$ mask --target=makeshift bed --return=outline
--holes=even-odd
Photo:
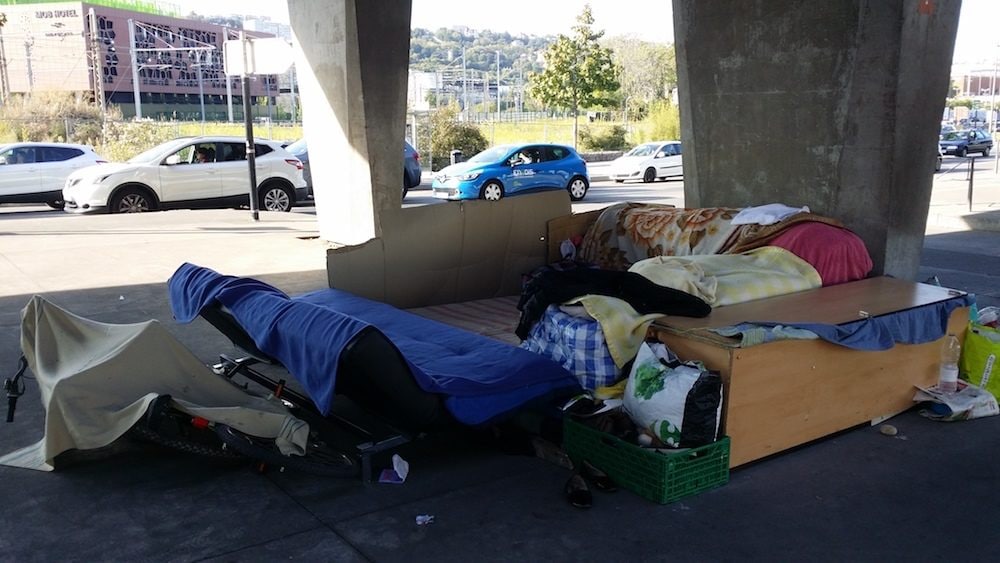
[[[223,306],[262,352],[277,360],[294,376],[324,415],[331,411],[334,395],[350,384],[371,405],[390,414],[411,410],[408,405],[439,401],[445,415],[430,408],[409,416],[410,430],[420,430],[426,421],[448,418],[465,425],[479,425],[502,419],[522,407],[557,396],[579,392],[577,380],[555,362],[519,348],[341,291],[328,289],[292,297],[258,280],[223,275],[199,266],[184,263],[168,281],[171,304],[176,320],[187,323],[209,308]],[[387,354],[369,355],[366,361],[354,361],[349,371],[342,363],[342,356],[360,334],[375,332],[390,343]]]
[[[716,254],[788,252],[811,266],[819,276],[803,286],[726,303],[707,299],[715,308],[706,318],[690,318],[670,315],[650,320],[648,335],[662,341],[683,360],[699,360],[722,374],[725,388],[722,432],[731,438],[731,467],[744,464],[856,425],[883,419],[913,406],[914,386],[929,386],[936,382],[941,338],[949,332],[961,335],[968,318],[969,295],[953,290],[885,277],[866,278],[872,264],[861,240],[834,220],[805,212],[795,213],[767,225],[734,223],[741,210],[722,208],[685,210],[656,205],[620,204],[602,210],[554,219],[548,225],[549,260],[561,259],[560,242],[577,238],[578,259],[615,270],[661,256],[694,257],[694,263]],[[700,286],[690,288],[695,295]]]

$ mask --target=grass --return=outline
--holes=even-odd
[[[197,122],[178,122],[177,126],[178,136],[218,135],[229,136],[245,136],[245,125],[240,122],[208,122],[204,124]],[[268,139],[293,141],[303,137],[303,130],[301,125],[268,125],[254,124],[253,132],[255,137]]]
[[[486,123],[480,124],[480,129],[491,145],[512,144],[529,142],[544,142],[559,143],[573,145],[573,121],[570,117],[565,119],[551,119],[546,121]],[[654,128],[652,123],[640,122],[628,124],[630,133],[627,137],[629,144],[633,145],[650,140],[650,131]],[[589,123],[586,118],[582,117],[579,123],[579,128],[589,127],[593,130],[621,124],[606,122]]]

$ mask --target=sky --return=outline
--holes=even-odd
[[[526,15],[519,5],[489,3],[466,0],[412,0],[411,26],[430,29],[463,25],[473,28],[536,35],[568,33],[583,5],[583,0],[572,1],[536,0],[523,6],[530,6],[530,15]],[[589,0],[595,20],[595,28],[605,30],[608,36],[631,34],[648,41],[673,42],[672,2],[668,0]],[[963,0],[954,58],[955,65],[969,64],[992,65],[993,58],[1000,55],[1000,40],[992,28],[1000,23],[1000,0]],[[288,22],[287,3],[281,0],[170,0],[180,7],[182,15],[193,11],[204,14],[243,14],[266,15],[277,21]],[[938,4],[956,0],[929,0]]]

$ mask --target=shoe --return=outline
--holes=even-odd
[[[573,506],[577,508],[590,508],[592,505],[592,495],[587,483],[581,475],[577,473],[573,473],[565,485],[565,493],[567,501]]]
[[[570,470],[574,470],[574,465],[572,461],[562,448],[540,437],[537,436],[532,439],[532,445],[534,449],[536,457],[550,462]]]
[[[580,472],[585,479],[591,483],[598,489],[605,492],[613,492],[617,491],[617,487],[612,479],[608,475],[585,460],[581,462]]]

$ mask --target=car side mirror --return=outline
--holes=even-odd
[[[665,151],[661,151],[657,153],[656,152],[655,158],[663,158],[667,155]]]
[[[176,154],[167,157],[164,161],[164,165],[175,165],[180,164],[180,156]]]
[[[0,157],[0,165],[5,165],[7,164],[7,160],[6,157]]]

